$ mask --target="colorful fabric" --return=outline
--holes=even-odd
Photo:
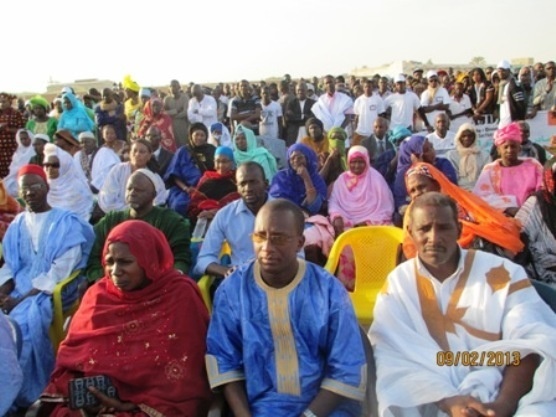
[[[334,127],[328,131],[327,135],[329,144],[329,149],[331,152],[337,149],[341,155],[341,167],[342,171],[346,171],[348,169],[347,165],[346,156],[346,145],[345,141],[347,140],[347,133],[343,128],[339,127]],[[343,139],[331,139],[334,134],[339,133]]]
[[[419,163],[414,166],[413,172],[417,173],[425,168],[440,186],[440,191],[455,200],[459,209],[459,219],[462,225],[462,231],[458,243],[465,248],[469,247],[477,237],[482,238],[507,250],[514,255],[523,250],[524,246],[520,238],[520,224],[514,219],[506,216],[493,208],[478,196],[460,188],[447,179],[443,173],[430,164]],[[416,254],[416,248],[408,232],[410,207],[405,211],[404,222],[404,235],[403,250],[406,258],[413,258]]]
[[[272,154],[264,147],[258,147],[256,138],[253,130],[247,128],[241,125],[240,124],[237,128],[233,138],[233,148],[235,160],[238,166],[245,162],[250,161],[255,162],[262,166],[266,178],[270,183],[277,171],[277,167],[276,160]],[[244,151],[239,150],[236,145],[236,137],[240,132],[244,134],[247,142],[247,149]]]
[[[28,164],[31,158],[36,155],[34,148],[32,145],[33,133],[26,129],[19,129],[16,134],[16,139],[17,147],[12,157],[12,161],[9,167],[9,171],[8,176],[4,177],[3,182],[9,195],[13,197],[18,197],[19,195],[18,191],[17,174],[21,167]],[[22,132],[26,132],[31,140],[29,146],[24,146],[21,142],[20,135]]]
[[[400,146],[399,155],[393,193],[396,207],[397,209],[409,203],[405,180],[405,175],[407,171],[413,163],[412,155],[422,158],[424,144],[427,139],[423,136],[416,134],[404,140]],[[435,158],[433,165],[438,169],[452,182],[457,185],[457,175],[454,167],[446,158]]]
[[[105,276],[86,292],[79,309],[72,319],[68,333],[58,352],[56,368],[41,400],[68,400],[68,380],[81,376],[106,375],[116,388],[120,400],[136,404],[141,413],[117,413],[117,417],[132,416],[194,416],[207,415],[210,395],[203,359],[208,321],[208,313],[196,284],[186,276],[173,269],[174,261],[171,250],[162,232],[140,220],[130,220],[116,226],[107,237],[103,253],[103,264],[109,245],[115,242],[126,243],[150,282],[145,288],[130,292],[119,290],[109,276]],[[69,410],[65,403],[58,406],[53,416],[81,416],[80,410]]]
[[[40,106],[44,108],[45,112],[48,112],[50,109],[50,105],[48,101],[43,97],[39,95],[36,95],[29,100],[31,106]]]
[[[518,122],[513,122],[501,128],[494,133],[494,145],[499,146],[509,141],[520,143],[522,142],[522,135],[520,126]]]
[[[40,177],[46,182],[47,178],[45,173],[42,167],[32,164],[28,164],[23,166],[18,170],[17,175],[17,179],[18,179],[22,176],[28,174],[36,175]]]
[[[539,366],[535,370],[532,389],[520,399],[515,416],[547,416],[556,414],[556,404],[553,386],[545,382],[556,380],[556,316],[540,298],[523,269],[510,261],[488,253],[462,250],[456,272],[441,283],[431,275],[418,258],[403,263],[392,272],[377,299],[374,311],[374,319],[369,334],[373,349],[378,374],[376,390],[379,404],[379,415],[443,416],[436,403],[452,396],[470,396],[483,403],[489,403],[497,398],[504,376],[505,364],[489,362],[489,366],[451,366],[449,361],[439,367],[448,352],[487,358],[496,352],[509,352],[508,362],[515,364],[531,352],[540,356]]]
[[[154,114],[152,107],[153,103],[157,100],[162,106],[162,102],[157,98],[150,98],[145,105],[143,111],[143,119],[141,120],[138,132],[138,137],[145,137],[146,134],[149,127],[154,126],[159,127],[161,134],[161,146],[170,152],[175,153],[177,148],[172,125],[172,118],[163,110],[157,115]]]
[[[47,121],[43,122],[39,122],[35,119],[31,119],[26,122],[25,128],[29,130],[35,134],[44,134],[48,136],[48,142],[52,142],[55,134],[58,129],[58,120],[52,117],[48,117]]]
[[[288,166],[285,170],[280,170],[273,179],[270,187],[269,194],[275,198],[285,198],[291,201],[310,212],[310,214],[315,214],[319,211],[327,196],[327,188],[324,181],[318,172],[318,165],[316,153],[303,144],[294,144],[288,150]],[[301,152],[304,156],[307,164],[306,167],[312,182],[317,192],[317,197],[315,202],[309,206],[305,202],[307,195],[304,182],[291,165],[290,160],[292,153],[297,151]]]
[[[556,158],[553,158],[545,164],[543,175],[543,186],[541,190],[537,191],[536,195],[543,218],[552,234],[556,239],[556,186],[554,178],[555,176]]]
[[[124,89],[128,89],[132,91],[137,93],[140,91],[140,87],[138,83],[133,80],[130,75],[126,75],[123,80],[122,85]]]
[[[323,269],[299,259],[299,269],[293,281],[284,288],[277,289],[270,287],[263,281],[258,263],[252,262],[240,267],[224,280],[217,291],[207,339],[207,354],[206,359],[211,387],[216,388],[233,381],[244,380],[250,411],[255,416],[297,416],[302,414],[321,388],[329,390],[341,396],[342,400],[328,416],[359,416],[361,411],[358,402],[364,399],[366,369],[365,358],[358,326],[348,295],[338,280]]]
[[[175,181],[177,179],[183,182],[186,186],[191,187],[196,186],[202,174],[186,146],[181,146],[174,155],[165,173],[164,178],[165,183],[169,186],[168,201],[168,206],[185,217],[190,201],[190,195],[179,187]]]
[[[501,163],[500,159],[486,165],[481,173],[473,190],[473,193],[479,196],[492,206],[498,209],[503,210],[509,207],[520,207],[530,195],[541,189],[543,177],[543,168],[537,160],[530,158],[520,159],[519,165],[505,167]]]
[[[68,110],[63,101],[62,104],[64,110],[59,119],[57,126],[58,130],[68,130],[74,138],[78,137],[79,133],[86,131],[93,131],[96,126],[89,116],[85,108],[84,104],[80,102],[74,94],[70,93],[67,93],[62,96],[62,100],[66,99],[66,98],[70,101],[72,108]]]
[[[394,207],[393,196],[386,182],[379,172],[370,166],[368,151],[362,146],[352,146],[348,154],[348,162],[358,157],[364,159],[366,167],[363,173],[359,175],[354,174],[350,171],[343,172],[333,185],[333,189],[329,199],[328,211],[332,222],[337,217],[341,217],[344,221],[344,225],[348,227],[363,223],[375,225],[391,224]]]
[[[169,244],[173,254],[174,264],[174,268],[185,273],[189,270],[191,264],[190,241],[190,230],[189,223],[186,219],[170,209],[156,206],[142,217],[134,219],[143,221],[155,227],[163,233]],[[87,266],[86,274],[89,281],[93,282],[98,280],[104,276],[104,271],[102,265],[102,251],[108,235],[115,226],[132,219],[129,208],[121,211],[112,211],[108,213],[94,226],[95,238]]]
[[[29,212],[20,213],[9,227],[2,242],[5,265],[13,275],[15,288],[10,295],[15,298],[24,297],[32,288],[41,290],[37,295],[24,299],[8,314],[20,327],[23,339],[20,363],[24,376],[23,387],[19,394],[17,404],[21,406],[28,406],[36,400],[46,385],[50,374],[54,366],[54,354],[48,331],[52,322],[53,312],[51,295],[40,284],[46,276],[60,281],[70,275],[57,276],[59,260],[67,253],[71,251],[75,253],[68,262],[69,270],[79,269],[85,266],[94,236],[91,226],[69,211],[52,207],[47,213],[32,213],[45,216],[38,234],[38,247],[34,247],[32,235],[37,230],[30,230],[27,224],[33,224],[33,218]],[[69,305],[77,298],[77,285],[64,292],[63,305]]]
[[[0,131],[0,178],[4,178],[9,172],[9,167],[11,163],[13,155],[17,148],[17,144],[15,140],[15,135],[18,129],[24,128],[25,122],[25,118],[19,111],[10,107],[0,111],[0,125],[5,125]]]

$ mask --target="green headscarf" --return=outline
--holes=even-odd
[[[347,164],[346,147],[345,142],[347,138],[347,133],[343,128],[339,127],[334,127],[328,131],[327,136],[329,144],[329,150],[332,151],[336,149],[340,152],[341,156],[341,163],[343,171],[347,171]],[[339,134],[343,139],[330,139],[335,134]]]
[[[50,108],[50,105],[48,101],[43,97],[39,95],[37,95],[30,99],[29,101],[32,107],[37,105],[42,106],[47,112]]]
[[[266,179],[270,182],[276,173],[277,171],[277,165],[275,157],[264,147],[258,147],[257,140],[253,131],[241,125],[239,125],[236,130],[233,137],[233,148],[234,158],[238,166],[245,162],[250,161],[256,162],[261,165],[264,171]],[[236,138],[239,133],[243,133],[246,139],[247,147],[246,151],[239,150],[236,145]]]

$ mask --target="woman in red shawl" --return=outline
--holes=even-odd
[[[197,217],[206,218],[211,220],[219,209],[240,197],[235,180],[235,163],[232,149],[227,147],[221,146],[216,149],[214,159],[215,171],[208,170],[204,172],[196,187],[191,190],[191,200],[188,211],[188,216],[191,220],[193,224],[196,222]]]
[[[161,132],[161,146],[165,149],[175,154],[177,148],[173,130],[171,117],[164,112],[163,104],[161,100],[157,98],[151,98],[145,105],[143,112],[143,118],[140,124],[138,135],[140,138],[144,138],[149,127],[154,126],[158,127]]]
[[[204,362],[206,332],[209,318],[198,288],[191,279],[173,269],[173,255],[162,232],[143,221],[131,220],[120,224],[111,231],[105,243],[102,260],[106,276],[87,291],[72,321],[66,338],[58,351],[56,368],[41,399],[43,407],[50,406],[54,409],[49,416],[68,417],[88,415],[142,416],[159,417],[187,416],[192,417],[207,415],[210,393]],[[102,404],[93,409],[73,410],[67,405],[69,379],[99,375],[107,376],[116,389],[117,398],[113,399],[92,391]]]
[[[23,115],[17,110],[12,107],[12,103],[16,97],[10,94],[2,92],[0,95],[0,178],[4,178],[9,173],[9,166],[12,160],[12,157],[17,147],[15,136],[17,131],[25,126],[26,121]]]

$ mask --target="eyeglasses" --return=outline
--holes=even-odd
[[[60,163],[44,163],[42,164],[43,168],[52,168],[59,169],[60,167]]]
[[[279,246],[283,246],[287,244],[292,240],[296,238],[296,236],[283,235],[277,234],[268,235],[263,232],[255,232],[251,235],[254,243],[259,244],[265,243],[267,241],[274,245]]]
[[[32,191],[34,192],[42,190],[44,186],[44,184],[38,183],[27,186],[20,186],[19,188],[19,192],[22,194]]]

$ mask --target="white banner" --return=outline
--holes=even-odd
[[[535,117],[535,118],[526,120],[530,127],[530,140],[544,146],[549,144],[551,136],[556,136],[556,117],[551,113],[547,111],[539,111]],[[493,142],[493,136],[498,127],[498,123],[491,122],[489,123],[475,126],[477,131],[479,140],[482,148],[490,152]]]

